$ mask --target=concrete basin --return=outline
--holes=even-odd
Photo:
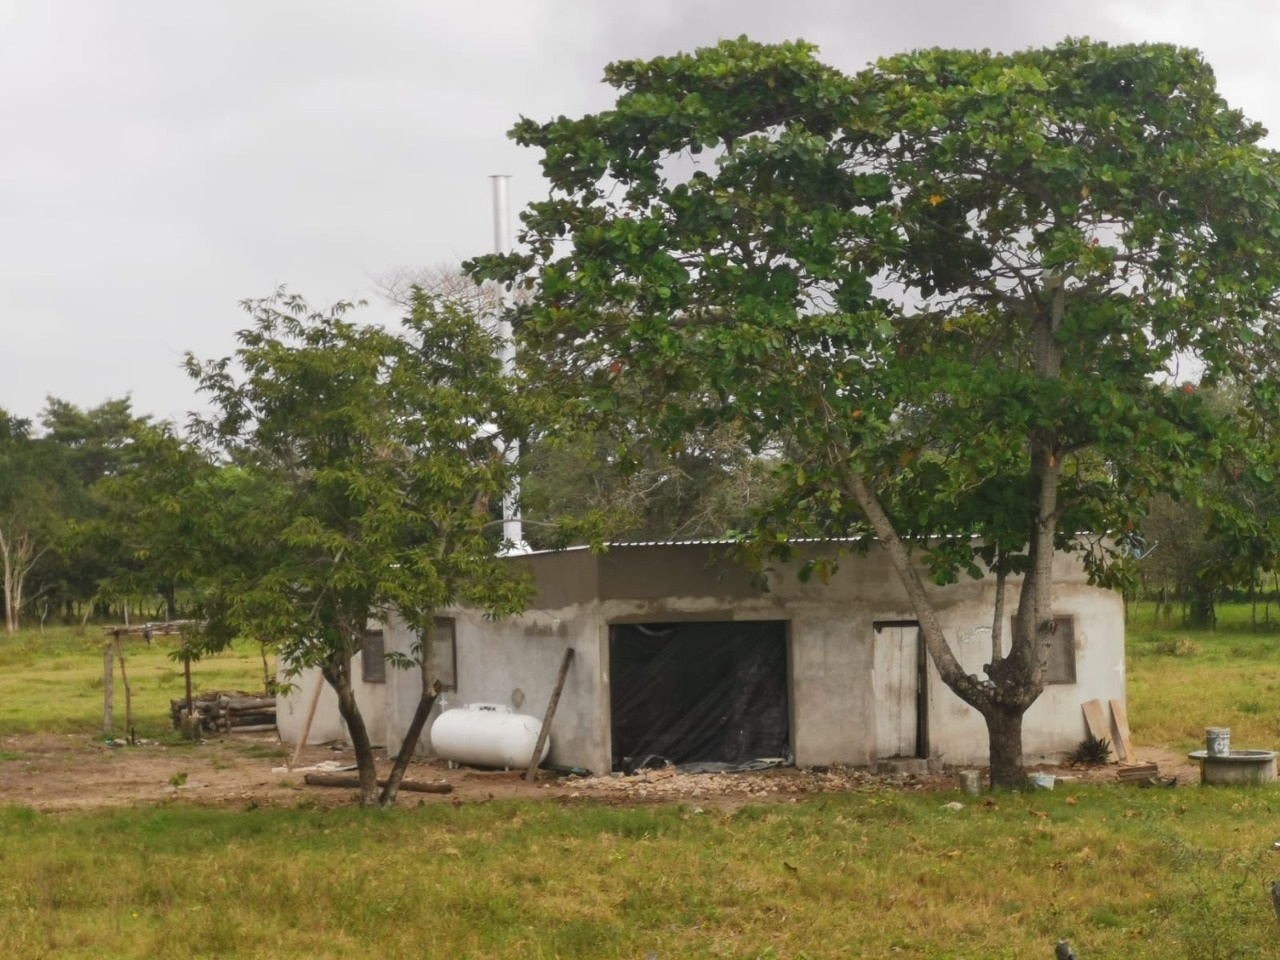
[[[1274,782],[1277,778],[1276,761],[1277,752],[1266,750],[1231,750],[1224,754],[1212,754],[1204,749],[1188,753],[1190,759],[1199,761],[1201,770],[1201,783],[1209,785],[1254,785]]]

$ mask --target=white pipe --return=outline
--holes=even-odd
[[[500,255],[510,254],[512,247],[509,202],[509,175],[504,175],[491,175],[494,231],[494,251]],[[525,553],[530,550],[523,538],[522,523],[519,510],[520,480],[516,476],[503,499],[503,533],[506,555]],[[512,376],[515,372],[515,347],[509,315],[512,303],[509,291],[503,290],[501,294],[497,330],[499,342],[499,354],[505,374]],[[514,439],[504,447],[504,456],[508,463],[517,464],[519,460],[519,442]]]

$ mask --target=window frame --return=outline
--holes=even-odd
[[[387,664],[385,653],[385,632],[380,628],[365,630],[361,650],[361,678],[363,683],[376,683],[383,684],[387,682],[386,676]]]
[[[424,653],[426,660],[428,682],[440,681],[440,691],[456,691],[458,686],[457,679],[457,622],[455,617],[436,617],[433,622],[434,626],[431,633],[430,646]],[[441,666],[447,650],[447,663]],[[441,635],[447,632],[447,640]]]
[[[1071,614],[1055,614],[1054,618],[1056,625],[1053,644],[1046,659],[1046,670],[1045,685],[1073,685],[1078,683],[1076,631],[1076,617]],[[1010,640],[1015,634],[1017,627],[1018,613],[1010,617]],[[1061,668],[1055,673],[1055,667]]]

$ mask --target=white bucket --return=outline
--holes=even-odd
[[[1230,728],[1224,727],[1210,727],[1205,729],[1206,745],[1206,751],[1209,756],[1222,757],[1230,755]]]

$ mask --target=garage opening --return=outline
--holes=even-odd
[[[666,764],[719,763],[738,765],[757,760],[790,758],[787,653],[787,622],[781,621],[616,624],[610,627],[610,674],[613,770],[627,771]]]

